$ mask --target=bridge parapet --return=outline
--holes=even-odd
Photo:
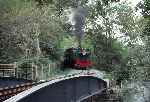
[[[98,78],[95,73],[87,71],[87,72],[82,73],[78,74],[70,75],[66,77],[63,77],[55,78],[55,81],[54,79],[43,83],[33,87],[32,88],[17,95],[3,102],[49,102],[50,99],[53,102],[79,102],[87,98],[92,96],[93,95],[101,93],[106,90],[107,86],[107,84],[102,78]]]

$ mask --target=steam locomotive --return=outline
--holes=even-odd
[[[64,53],[64,59],[62,63],[62,69],[64,70],[66,68],[72,68],[79,69],[83,70],[88,68],[91,67],[92,63],[90,60],[90,54],[91,54],[89,49],[77,48],[68,48]]]

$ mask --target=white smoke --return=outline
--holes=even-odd
[[[78,8],[72,8],[71,21],[71,22],[73,26],[73,33],[76,37],[80,39],[83,38],[84,34],[84,28],[85,22],[85,18],[87,14],[86,10],[84,10],[86,9],[81,6],[76,7]]]

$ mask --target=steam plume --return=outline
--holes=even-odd
[[[73,28],[73,32],[77,38],[78,42],[79,42],[79,46],[81,46],[81,41],[84,35],[84,27],[85,23],[86,11],[83,7],[79,6],[78,7],[73,9],[72,20]]]

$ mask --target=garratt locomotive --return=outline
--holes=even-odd
[[[86,49],[78,48],[69,48],[68,50],[67,48],[64,54],[64,61],[62,63],[62,67],[63,69],[68,68],[83,69],[81,70],[86,69],[92,65],[92,63],[89,58],[90,56],[90,50]]]

